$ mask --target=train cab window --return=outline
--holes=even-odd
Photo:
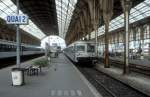
[[[83,45],[77,45],[76,47],[76,51],[85,51],[85,46]]]
[[[87,52],[95,52],[95,46],[90,44],[87,44]]]

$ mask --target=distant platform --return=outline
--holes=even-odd
[[[129,63],[143,66],[150,67],[150,60],[146,59],[129,59]],[[115,61],[119,61],[123,62],[124,58],[122,57],[109,57],[110,59]],[[100,56],[100,58],[105,58],[101,56]]]

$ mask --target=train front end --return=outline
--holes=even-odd
[[[95,44],[93,43],[83,43],[85,44],[81,43],[80,44],[76,44],[75,49],[75,60],[80,63],[82,62],[83,63],[92,63],[94,59],[95,61],[96,59],[95,48]]]

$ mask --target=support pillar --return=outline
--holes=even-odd
[[[130,12],[131,2],[130,0],[123,0],[121,1],[124,13],[124,18],[125,16],[124,21],[125,28],[124,39],[124,67],[123,74],[128,74],[129,72],[129,16]]]
[[[108,35],[109,29],[109,20],[107,19],[103,20],[105,21],[105,63],[104,67],[107,68],[111,67],[110,66],[109,61],[109,39]]]
[[[89,31],[90,29],[89,25],[87,28],[88,36],[88,40],[91,40],[91,32]]]
[[[94,25],[95,37],[95,53],[97,58],[98,56],[98,23],[99,23],[97,18],[96,15],[96,0],[92,1],[94,2],[93,5],[94,3],[93,8],[93,13],[94,21],[93,19],[94,24],[93,22]]]
[[[105,27],[105,56],[104,54],[105,59],[105,63],[104,67],[107,68],[111,67],[110,66],[109,61],[109,39],[108,35],[109,29],[109,22],[113,14],[113,10],[114,0],[102,0],[102,6],[103,12],[103,16]]]
[[[17,43],[16,55],[17,59],[16,57],[16,63],[20,69],[20,35],[19,28],[19,24],[17,24],[16,27],[16,45]],[[17,10],[16,14],[19,15],[19,0],[17,0],[16,2],[17,8]]]
[[[88,36],[88,40],[91,40],[91,33],[89,33]]]
[[[97,58],[98,56],[98,39],[97,41],[98,34],[97,36],[98,31],[96,25],[96,23],[94,28],[95,32],[95,53]]]
[[[140,48],[143,49],[144,47],[144,32],[145,34],[143,26],[140,26]]]

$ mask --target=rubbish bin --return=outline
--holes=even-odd
[[[24,84],[24,70],[21,68],[12,68],[11,72],[12,78],[12,85],[15,86],[20,86]]]

